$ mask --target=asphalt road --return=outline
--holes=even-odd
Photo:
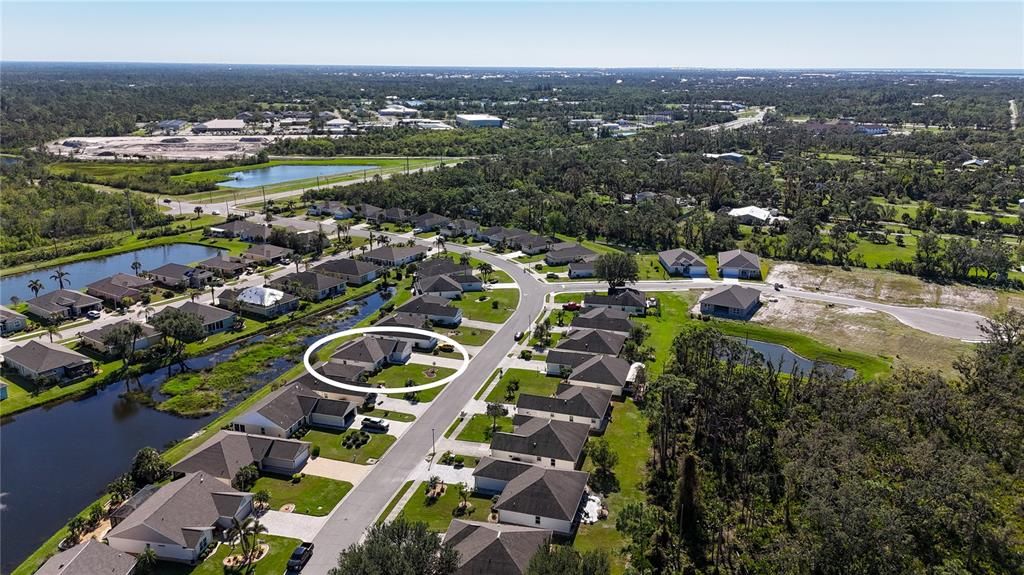
[[[511,318],[496,332],[471,361],[466,372],[448,386],[431,402],[431,406],[396,442],[359,485],[352,490],[332,513],[314,540],[316,552],[302,573],[323,575],[336,565],[339,553],[359,541],[366,529],[373,523],[420,461],[424,460],[432,450],[432,439],[440,438],[513,346],[515,332],[529,329],[543,307],[545,297],[552,287],[541,282],[508,260],[475,250],[451,244],[447,247],[452,252],[470,251],[475,257],[508,273],[520,285],[520,302]]]

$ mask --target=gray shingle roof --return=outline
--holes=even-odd
[[[578,314],[574,317],[570,325],[573,328],[588,328],[615,331],[626,333],[630,332],[633,326],[630,320],[630,314],[624,311],[605,307],[597,307]]]
[[[420,292],[426,293],[447,292],[452,291],[461,292],[462,290],[460,283],[448,275],[438,275],[424,278],[417,281],[417,286]]]
[[[458,263],[452,259],[447,257],[436,257],[424,260],[417,264],[416,274],[421,278],[445,274],[449,274],[462,272],[469,273],[473,272],[471,266]]]
[[[225,483],[202,472],[189,474],[162,487],[108,533],[108,537],[129,539],[160,544],[172,544],[193,547],[204,528],[212,527],[221,516],[233,515],[239,510],[246,494],[239,492]]]
[[[546,412],[599,419],[604,417],[608,410],[611,401],[612,391],[585,386],[561,385],[555,397],[548,397],[526,394],[521,394],[516,404],[517,409],[527,409]]]
[[[499,432],[494,434],[491,444],[491,449],[496,450],[570,461],[578,461],[589,434],[589,426],[585,424],[553,420],[542,418],[532,418],[511,432]]]
[[[379,363],[391,354],[408,346],[407,342],[387,337],[366,336],[353,340],[342,345],[331,357],[336,360],[352,362]]]
[[[369,261],[357,260],[342,258],[344,259],[329,260],[314,267],[313,270],[322,273],[331,273],[343,275],[360,276],[381,270],[380,266]]]
[[[226,431],[222,430],[189,455],[171,467],[173,472],[184,473],[205,472],[212,476],[226,479],[230,481],[241,468],[259,462],[269,454],[279,457],[291,459],[304,448],[308,448],[309,443],[300,441]]]
[[[108,324],[97,329],[80,333],[81,338],[88,338],[93,340],[102,342],[105,336],[119,326],[134,323],[138,325],[142,328],[142,332],[140,339],[148,338],[157,336],[160,333],[149,325],[126,319],[112,324]]]
[[[597,255],[594,251],[580,244],[577,243],[564,246],[557,246],[548,253],[548,257],[552,260],[565,261],[577,261]]]
[[[760,265],[758,256],[750,252],[739,250],[732,250],[718,253],[718,264],[719,268],[732,268],[753,270],[760,271]]]
[[[251,256],[255,256],[268,259],[272,259],[287,256],[293,253],[292,249],[264,243],[265,244],[257,244],[249,247],[244,253]]]
[[[622,350],[627,336],[619,332],[607,331],[589,328],[579,328],[571,331],[558,342],[557,349],[593,353],[616,355]]]
[[[64,367],[73,367],[92,362],[89,358],[64,346],[32,340],[27,343],[11,349],[4,353],[4,360],[17,363],[37,373],[41,373]]]
[[[338,287],[344,285],[345,281],[336,277],[312,271],[305,271],[291,273],[276,279],[268,283],[269,286],[284,291],[288,291],[283,288],[293,285],[297,285],[305,289],[318,292]]]
[[[461,309],[450,305],[450,301],[441,297],[425,294],[412,299],[397,309],[397,311],[402,312],[421,314],[453,318],[459,316]]]
[[[536,466],[531,466],[526,471],[509,481],[495,506],[498,511],[508,511],[569,521],[574,519],[586,489],[586,485],[589,475],[584,472],[553,469]]]
[[[417,245],[409,247],[405,246],[392,246],[388,246],[378,247],[363,254],[363,258],[371,260],[388,261],[397,261],[428,252],[429,248]]]
[[[620,358],[608,355],[598,355],[575,367],[569,377],[570,381],[579,381],[624,387],[632,364]]]
[[[644,292],[631,288],[618,288],[606,295],[588,294],[584,297],[584,305],[602,305],[638,307],[643,308],[646,304],[646,297]]]
[[[719,287],[706,294],[700,299],[700,303],[726,307],[737,309],[745,309],[760,299],[760,291],[756,289],[733,284]]]
[[[532,558],[551,539],[552,531],[513,525],[500,525],[465,521],[456,519],[452,521],[444,538],[445,543],[454,547],[459,554],[459,566],[452,575],[524,575]]]
[[[473,471],[473,476],[487,478],[502,481],[508,481],[528,470],[532,465],[525,463],[502,459],[498,459],[487,456],[481,459]]]
[[[53,556],[37,571],[35,575],[128,575],[134,568],[137,561],[135,556],[112,548],[90,537],[88,540]]]
[[[573,368],[593,358],[595,354],[554,348],[549,350],[546,357],[546,363],[560,365],[567,365]]]
[[[59,289],[51,292],[45,293],[26,302],[30,305],[43,309],[49,312],[61,312],[72,306],[83,307],[102,304],[102,300],[78,291],[63,289]]]
[[[166,308],[157,313],[156,316],[166,313],[169,309],[177,309],[185,313],[190,313],[199,316],[204,325],[212,324],[232,317],[236,314],[230,311],[200,303],[188,301],[175,308]]]
[[[672,266],[685,266],[690,265],[705,266],[704,259],[692,251],[682,248],[673,249],[660,252],[658,257]]]

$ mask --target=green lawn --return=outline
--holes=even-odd
[[[324,428],[312,428],[301,440],[320,446],[320,457],[341,461],[360,464],[366,464],[369,459],[380,459],[390,446],[396,441],[396,437],[389,435],[371,433],[369,442],[361,447],[352,449],[343,446],[342,442],[346,436],[359,432],[359,429],[350,429],[343,432],[336,430]]]
[[[388,388],[399,388],[406,387],[407,382],[411,380],[414,385],[421,385],[442,379],[454,373],[454,369],[443,367],[437,367],[413,363],[409,363],[405,365],[388,367],[369,379],[369,383],[373,385],[382,385]],[[438,395],[444,386],[417,392],[417,400],[421,402],[428,402]],[[400,397],[396,394],[391,395],[395,397]]]
[[[280,575],[285,572],[290,555],[301,542],[295,539],[263,534],[259,538],[270,547],[268,554],[254,565],[253,575]],[[195,567],[167,562],[159,562],[155,571],[156,575],[224,575],[228,572],[223,565],[223,560],[230,555],[239,553],[238,546],[233,550],[229,544],[221,544],[214,553],[201,563]]]
[[[435,327],[435,331],[447,335],[456,341],[463,345],[472,346],[482,346],[494,335],[494,331],[478,328],[463,327],[450,331],[444,331],[444,328],[439,328]],[[461,357],[457,352],[456,357]]]
[[[574,541],[574,547],[583,551],[592,550],[602,550],[608,553],[612,563],[612,574],[622,574],[625,569],[625,559],[620,552],[625,540],[615,528],[616,516],[628,503],[645,500],[645,495],[642,489],[652,442],[646,431],[647,420],[632,401],[628,399],[627,403],[614,403],[612,420],[604,434],[611,447],[619,455],[619,460],[613,471],[618,483],[618,491],[607,495],[604,501],[609,510],[609,518],[592,525],[581,525]],[[594,466],[588,457],[582,470],[592,471]]]
[[[516,403],[519,393],[526,393],[532,395],[549,396],[554,394],[562,378],[555,376],[549,376],[540,372],[516,368],[512,368],[505,371],[496,386],[487,396],[486,402]],[[512,401],[505,400],[505,390],[508,383],[514,379],[519,379],[519,390]]]
[[[638,262],[640,280],[663,280],[670,279],[670,276],[661,264],[657,254],[646,254],[637,256]]]
[[[413,495],[401,512],[406,519],[413,522],[426,522],[431,531],[440,532],[446,532],[452,519],[458,518],[453,514],[460,501],[456,486],[449,485],[445,493],[432,503],[428,503],[424,494],[426,489],[425,484],[421,483],[414,488],[420,491]],[[490,511],[491,499],[483,497],[470,496],[468,500],[474,507],[473,512],[460,518],[477,521],[486,521]]]
[[[250,491],[254,493],[266,489],[271,495],[269,506],[271,510],[278,510],[285,504],[295,504],[294,512],[306,515],[323,516],[329,514],[352,488],[352,483],[316,476],[307,475],[297,483],[293,483],[290,478],[283,478],[267,476],[260,477]]]
[[[491,438],[492,418],[484,414],[474,414],[467,423],[456,439],[462,441],[468,441],[482,443],[489,443]],[[512,418],[507,416],[497,418],[497,431],[511,432],[513,429]]]
[[[479,321],[494,323],[502,323],[510,317],[517,306],[519,301],[519,289],[501,289],[489,290],[480,294],[475,293],[465,294],[462,300],[453,300],[453,305],[462,309],[464,318]],[[486,301],[478,301],[482,297],[486,297]],[[493,307],[496,301],[497,308]]]
[[[380,409],[373,409],[371,410],[360,410],[360,413],[367,416],[375,418],[381,418],[393,421],[404,422],[410,422],[415,421],[416,417],[412,414]]]

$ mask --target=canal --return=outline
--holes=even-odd
[[[9,418],[0,424],[0,532],[4,533],[0,541],[0,572],[9,573],[69,519],[100,496],[108,483],[129,469],[133,456],[141,447],[151,446],[161,449],[171,443],[188,438],[216,418],[219,414],[192,419],[180,418],[123,398],[126,387],[125,381],[118,381],[82,399],[34,409]],[[308,346],[324,335],[349,328],[377,311],[388,300],[376,293],[355,301],[357,314],[324,319],[304,342]],[[296,362],[281,358],[272,362],[251,381],[250,394],[292,367]],[[204,369],[225,361],[243,344],[236,344],[216,352],[187,360],[192,370]],[[159,386],[167,379],[167,369],[160,369],[141,378],[141,386],[157,398]],[[243,395],[229,399],[227,409],[244,399]],[[263,336],[255,336],[250,342],[262,340]]]
[[[65,289],[82,289],[89,284],[119,272],[130,274],[134,273],[131,266],[134,261],[142,262],[142,270],[150,270],[168,263],[188,264],[210,258],[217,254],[220,250],[211,246],[183,243],[165,245],[150,247],[114,255],[85,260],[60,266],[53,266],[0,278],[0,301],[8,304],[13,296],[23,301],[36,297],[27,285],[32,279],[37,279],[43,283],[46,292],[58,289],[58,283],[50,277],[59,268],[69,274],[65,279]]]

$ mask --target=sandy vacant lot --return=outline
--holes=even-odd
[[[893,359],[896,366],[904,365],[908,367],[951,371],[953,362],[957,356],[969,350],[971,345],[956,340],[933,335],[908,327],[889,315],[864,308],[839,306],[829,307],[825,303],[800,300],[782,296],[767,302],[751,321],[803,334],[829,346]]]
[[[881,270],[855,269],[847,271],[834,267],[780,262],[773,265],[767,281],[807,290],[819,290],[887,303],[916,306],[939,307],[969,311],[989,316],[1012,307],[1024,308],[1024,294],[979,288],[958,284],[939,284],[926,282],[918,278]]]
[[[279,136],[267,135],[252,136],[232,135],[190,135],[186,136],[132,136],[110,137],[69,137],[47,144],[46,149],[52,153],[82,159],[114,159],[113,153],[122,158],[126,156],[145,159],[186,160],[223,160],[255,154]]]

